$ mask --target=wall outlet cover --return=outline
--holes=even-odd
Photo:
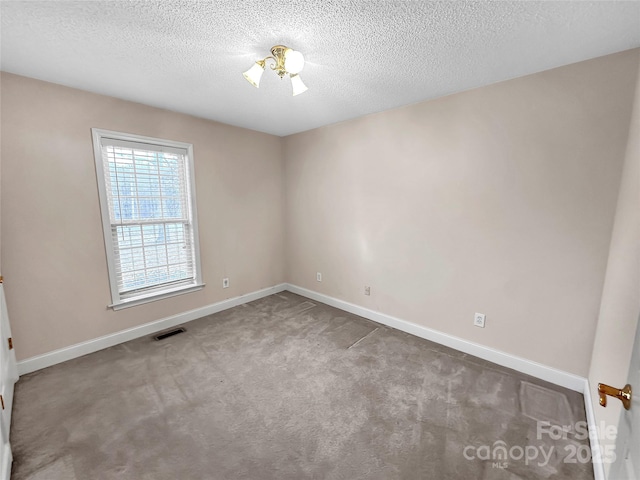
[[[474,318],[474,325],[478,327],[483,328],[485,327],[485,314],[479,313],[475,313]]]

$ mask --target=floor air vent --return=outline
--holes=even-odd
[[[186,329],[182,327],[172,329],[161,333],[153,337],[156,341],[162,340],[178,334],[182,333],[186,331]]]

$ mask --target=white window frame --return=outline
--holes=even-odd
[[[91,128],[92,132],[98,189],[106,254],[109,275],[112,303],[108,307],[117,310],[199,290],[206,286],[202,281],[196,201],[194,160],[192,144],[101,129]],[[155,288],[151,287],[145,292],[132,296],[128,295],[122,296],[118,288],[118,278],[115,248],[112,236],[112,228],[104,169],[102,146],[102,138],[147,144],[157,146],[184,149],[187,153],[187,166],[186,171],[189,202],[189,219],[191,223],[193,238],[194,268],[194,277],[192,282],[179,285],[162,286]]]

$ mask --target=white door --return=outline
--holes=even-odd
[[[11,335],[11,331],[5,299],[4,292],[4,288],[0,282],[0,384],[0,395],[2,395],[2,401],[4,404],[2,410],[2,422],[8,434],[11,421],[11,417],[13,398],[14,384],[18,379],[15,352],[12,345]]]
[[[635,335],[635,339],[627,383],[632,386],[632,398],[629,410],[623,409],[619,420],[615,451],[616,458],[610,469],[609,480],[640,480],[640,318]],[[607,401],[618,401],[613,398]]]
[[[12,460],[11,448],[9,439],[13,398],[14,384],[18,380],[16,360],[11,338],[11,332],[5,300],[3,284],[0,282],[0,396],[0,480],[9,480]]]

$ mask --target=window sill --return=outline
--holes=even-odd
[[[165,290],[159,293],[148,294],[145,296],[139,296],[121,300],[119,302],[109,305],[108,308],[112,308],[115,311],[143,304],[152,302],[179,295],[190,293],[201,290],[206,285],[202,283],[201,284],[189,285],[185,285],[171,289]]]

